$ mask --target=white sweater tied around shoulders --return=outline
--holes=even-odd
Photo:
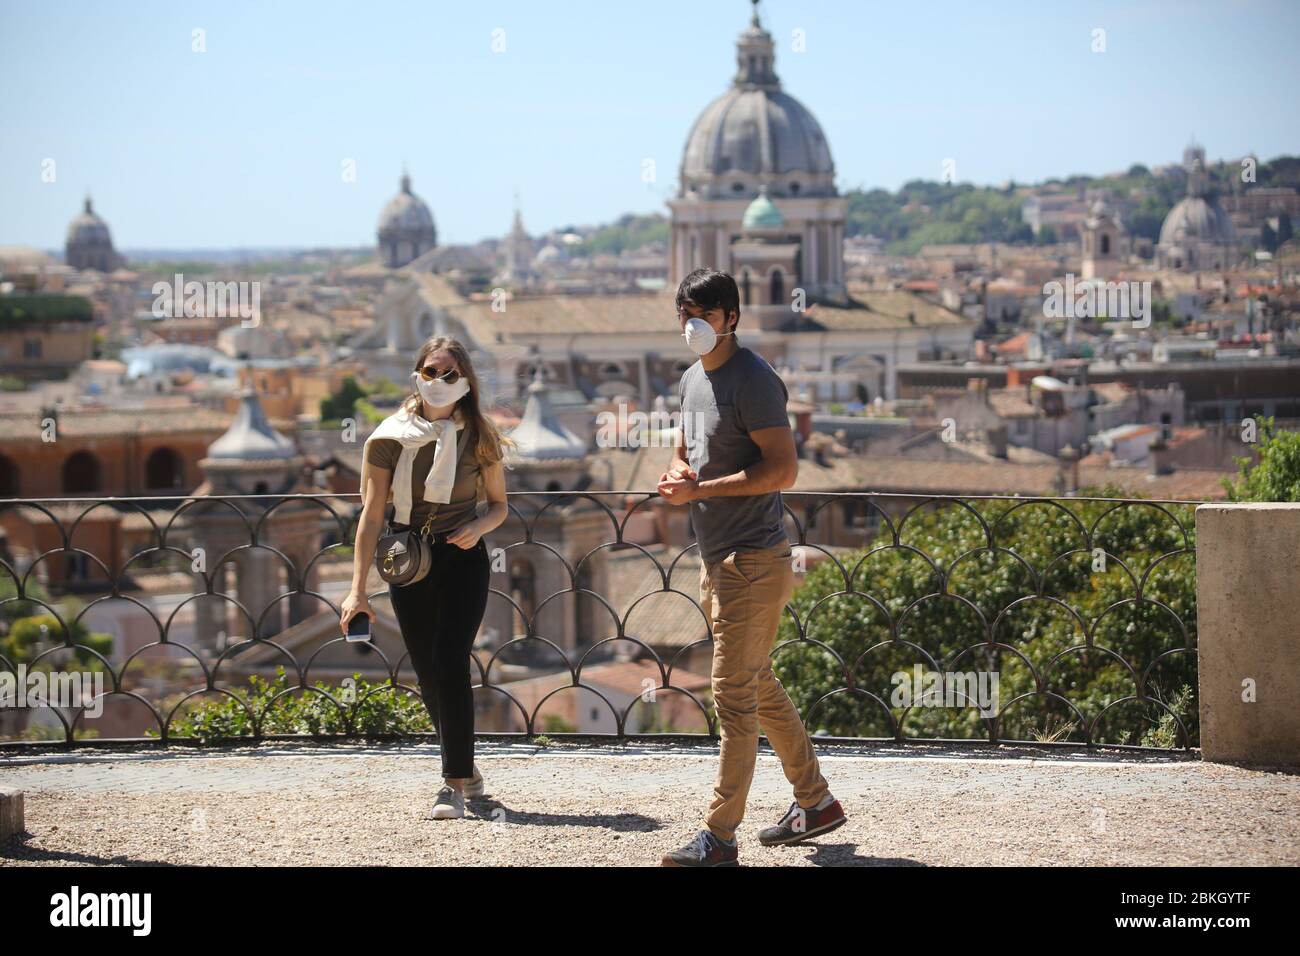
[[[454,485],[458,458],[457,434],[465,428],[465,421],[459,410],[455,410],[451,418],[429,421],[403,407],[382,421],[366,440],[363,453],[362,499],[364,503],[369,477],[368,451],[370,442],[376,439],[390,439],[398,441],[402,447],[392,477],[392,491],[395,510],[393,522],[408,525],[413,501],[412,495],[414,462],[419,449],[430,441],[437,442],[433,462],[424,483],[423,501],[437,503],[449,503]]]

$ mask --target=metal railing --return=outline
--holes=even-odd
[[[1196,745],[1194,501],[1099,498],[943,497],[892,494],[788,493],[783,497],[797,583],[772,654],[774,668],[817,739],[1018,743],[1188,750]],[[346,643],[338,627],[338,602],[322,591],[325,570],[350,568],[359,496],[324,494],[176,498],[8,499],[0,502],[0,523],[9,530],[8,550],[0,558],[0,676],[39,669],[71,654],[103,671],[105,705],[117,698],[148,710],[151,739],[174,743],[196,737],[174,731],[204,700],[243,710],[246,740],[275,739],[269,708],[258,709],[233,673],[248,678],[250,651],[264,651],[285,665],[285,683],[266,698],[272,708],[293,696],[312,694],[338,719],[309,736],[369,736],[360,708],[378,694],[419,696],[400,676],[408,662],[375,644],[365,666],[377,680],[358,698],[346,680],[312,684]],[[648,492],[560,492],[510,494],[510,519],[486,539],[494,558],[487,631],[472,659],[478,700],[511,728],[481,734],[506,737],[572,733],[615,739],[717,739],[717,721],[709,700],[710,621],[698,602],[696,545],[655,543],[686,537],[683,512]],[[127,653],[104,652],[83,636],[83,617],[110,600],[128,602],[157,629],[157,638]],[[194,675],[184,687],[140,675],[149,654],[175,653]],[[67,745],[141,739],[94,736],[82,707],[55,712]],[[214,641],[199,625],[198,604],[220,606],[216,619],[244,634]],[[601,593],[603,587],[641,561],[643,594]],[[170,573],[189,575],[189,591],[156,585],[157,598],[141,595],[137,581]],[[37,614],[53,618],[48,646],[19,640]],[[244,584],[261,586],[264,606],[240,599],[241,569]],[[568,693],[591,705],[557,716],[555,706]],[[65,620],[59,604],[68,593],[88,602]],[[102,528],[103,554],[77,543]],[[195,613],[192,634],[180,635],[190,605]],[[303,646],[286,647],[288,629]]]

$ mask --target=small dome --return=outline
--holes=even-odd
[[[780,228],[785,224],[784,218],[776,206],[767,195],[766,186],[760,188],[760,194],[750,203],[745,212],[742,221],[742,227],[745,231]]]
[[[409,175],[404,174],[401,180],[401,188],[398,194],[385,205],[379,220],[378,231],[381,238],[391,234],[411,234],[432,233],[435,229],[433,218],[428,206],[411,191],[411,183]]]
[[[292,459],[298,454],[292,441],[274,429],[267,418],[255,391],[250,388],[242,393],[240,406],[228,430],[208,447],[207,458],[225,461],[260,461]]]
[[[524,412],[519,425],[511,432],[511,437],[517,444],[519,461],[526,462],[563,461],[586,458],[587,444],[563,424],[557,417],[551,404],[548,386],[543,382],[540,372],[527,389],[527,399]]]
[[[1230,217],[1213,199],[1200,196],[1187,196],[1176,204],[1166,218],[1162,226],[1159,239],[1159,245],[1170,246],[1193,240],[1221,243],[1234,243],[1238,237]]]
[[[18,245],[0,246],[0,272],[33,270],[52,265],[54,261],[47,253],[32,247]]]
[[[68,245],[98,245],[111,246],[111,239],[108,226],[93,210],[91,199],[86,197],[83,213],[74,219],[69,225],[66,239]]]

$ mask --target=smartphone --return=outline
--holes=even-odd
[[[357,613],[349,620],[346,641],[351,642],[363,642],[369,640],[371,635],[369,615],[365,613]]]

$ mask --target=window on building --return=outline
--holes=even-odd
[[[78,553],[71,553],[64,556],[64,580],[70,582],[89,581],[90,573],[90,563],[86,554]]]
[[[100,465],[96,456],[86,451],[77,451],[65,460],[62,473],[64,495],[90,494],[100,491]]]
[[[16,463],[8,456],[0,455],[0,497],[16,497],[19,492],[19,472]]]
[[[145,487],[151,490],[170,490],[182,488],[183,483],[183,464],[179,455],[169,448],[159,448],[151,452],[146,461]]]

